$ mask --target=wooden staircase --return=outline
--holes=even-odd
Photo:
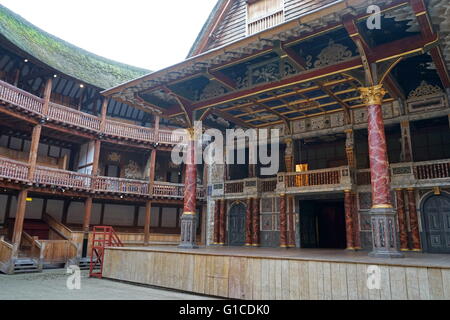
[[[19,255],[19,257],[13,260],[14,265],[13,268],[13,272],[14,274],[25,273],[30,273],[41,272],[42,270],[39,260],[25,257],[20,257]]]

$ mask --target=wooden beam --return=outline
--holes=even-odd
[[[245,122],[244,121],[240,119],[235,117],[228,113],[220,110],[216,108],[211,108],[211,113],[216,114],[216,115],[221,117],[242,127],[247,128],[253,128],[254,126]]]

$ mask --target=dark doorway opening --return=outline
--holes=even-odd
[[[228,224],[229,222],[228,228],[229,232],[228,233],[228,242],[229,246],[245,246],[245,233],[246,211],[246,206],[241,203],[237,203],[230,208],[229,215]]]
[[[346,247],[345,209],[343,201],[331,200],[317,200],[313,201],[300,201],[300,246],[303,248],[330,248],[345,249]]]

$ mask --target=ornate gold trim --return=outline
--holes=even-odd
[[[363,101],[367,106],[372,105],[381,105],[383,101],[383,98],[386,94],[387,93],[382,84],[381,84],[369,87],[363,87],[359,88],[359,90],[361,94],[361,98]]]
[[[194,215],[197,213],[195,212],[183,212],[183,215]]]
[[[378,204],[380,205],[376,205],[372,206],[372,209],[390,209],[394,207],[390,204]]]

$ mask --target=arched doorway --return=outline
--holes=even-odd
[[[423,204],[423,220],[422,218],[425,237],[427,244],[427,251],[431,253],[450,253],[450,197],[446,195],[433,195],[425,200]]]
[[[228,236],[229,234],[228,240],[229,238],[228,244],[231,246],[241,246],[245,245],[245,233],[246,211],[246,206],[242,203],[236,203],[230,208],[229,215]]]

